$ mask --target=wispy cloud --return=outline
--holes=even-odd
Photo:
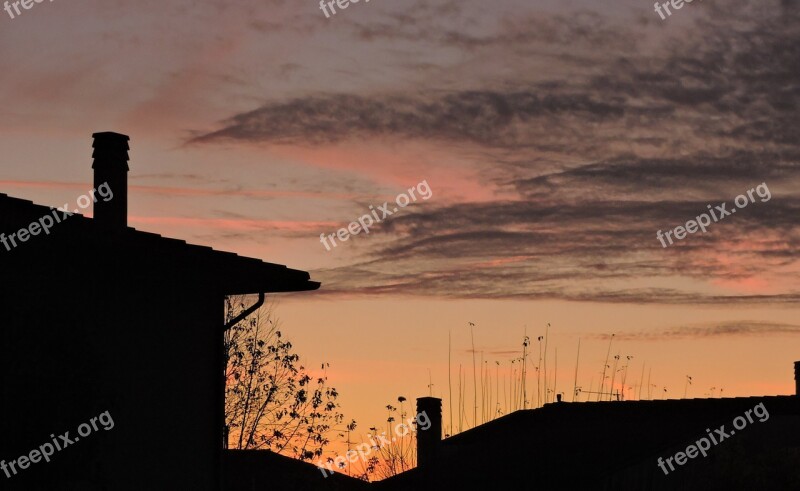
[[[330,222],[311,222],[247,219],[223,218],[192,218],[172,216],[130,216],[129,220],[132,225],[153,225],[187,227],[204,230],[268,230],[290,232],[306,232],[311,233],[324,228],[330,228],[337,224]]]
[[[506,76],[481,77],[469,85],[444,81],[419,87],[367,93],[316,92],[268,102],[224,120],[218,129],[195,134],[192,144],[261,143],[323,148],[357,140],[448,143],[466,161],[479,163],[480,175],[503,199],[431,204],[382,224],[382,238],[347,266],[319,271],[328,292],[400,293],[479,298],[554,298],[611,302],[715,303],[724,302],[798,302],[800,236],[796,218],[800,207],[800,149],[795,134],[800,104],[800,13],[795,2],[738,2],[695,10],[696,21],[670,33],[650,21],[623,25],[614,17],[578,12],[574,15],[527,13],[495,23],[483,23],[457,4],[446,4],[452,15],[441,26],[429,11],[411,11],[373,23],[353,22],[353,33],[365,42],[395,41],[460,52],[466,60],[490,60],[494,55],[518,61]],[[654,232],[669,229],[763,182],[774,192],[772,201],[756,204],[704,235],[695,235],[669,250],[662,250]],[[465,63],[458,69],[438,65],[439,73],[452,74],[472,65]],[[536,60],[547,59],[549,70],[544,78]],[[457,25],[468,21],[479,27],[461,32]]]
[[[677,326],[668,328],[634,332],[622,332],[614,334],[614,339],[620,341],[654,341],[733,336],[756,336],[779,335],[800,335],[800,325],[792,324],[742,320],[736,321],[697,324]],[[586,338],[607,340],[609,335],[601,335],[589,334]]]

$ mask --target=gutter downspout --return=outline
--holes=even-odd
[[[261,292],[259,295],[258,301],[252,306],[247,309],[241,313],[236,317],[223,326],[223,332],[226,331],[251,314],[263,305],[265,301],[265,293]]]

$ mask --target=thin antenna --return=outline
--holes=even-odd
[[[619,352],[614,358],[614,366],[612,372],[612,377],[611,384],[609,390],[609,401],[611,401],[613,397],[613,393],[614,389],[613,387],[616,375],[618,361],[619,361],[620,357]]]
[[[614,334],[612,333],[609,340],[609,344],[607,352],[607,356],[604,364],[604,368],[602,373],[601,384],[599,391],[598,397],[598,401],[601,399],[604,387],[605,376],[606,370],[608,367],[608,359],[610,355],[611,345],[613,340]]]
[[[484,370],[484,356],[482,350],[481,355],[481,410],[481,414],[482,418],[481,419],[482,423],[485,423],[485,396],[484,377],[485,379]]]
[[[452,435],[454,431],[453,422],[453,418],[452,403],[453,399],[452,394],[451,366],[451,328],[448,331],[448,383],[449,391],[450,425],[450,432]]]
[[[474,341],[474,329],[475,323],[469,322],[471,334],[472,346],[473,370],[473,422],[474,426],[477,426],[477,391],[476,370],[475,365],[476,361],[476,357]]]
[[[547,388],[548,384],[547,375],[547,360],[546,362],[547,355],[548,335],[550,324],[551,323],[547,323],[546,329],[545,340],[544,338],[545,343],[544,352],[544,375],[543,373],[545,387],[544,388],[544,402],[546,405],[547,401],[548,390]]]
[[[539,344],[539,359],[537,369],[537,407],[541,407],[541,388],[540,384],[542,361],[542,342],[543,336],[538,336],[537,340]]]
[[[461,376],[461,390],[464,395],[461,399],[461,412],[463,419],[464,425],[469,426],[469,421],[467,417],[466,408],[465,403],[466,405],[466,384],[467,382],[466,377],[465,370],[460,364]]]
[[[500,399],[499,396],[499,387],[500,389],[499,380],[499,370],[500,362],[496,360],[495,359],[496,367],[496,380],[495,384],[496,392],[496,403],[498,407],[498,412],[499,410]],[[495,416],[496,418],[496,413]]]
[[[575,402],[576,395],[577,391],[577,387],[578,367],[579,363],[580,347],[580,339],[579,337],[578,344],[576,361],[575,374],[574,383],[573,398],[573,402]]]
[[[638,400],[641,400],[641,396],[643,384],[643,379],[646,362],[643,362],[642,373],[640,379],[640,386],[639,391]]]
[[[557,346],[555,349],[555,368],[554,372],[553,389],[553,397],[554,399],[550,402],[554,402],[556,396],[557,376]]]
[[[516,410],[515,406],[517,401],[516,390],[517,390],[516,381],[516,371],[514,365],[516,359],[512,359],[510,362],[511,379],[509,383],[510,399],[509,398],[510,411],[512,412]]]
[[[523,347],[523,366],[522,370],[523,394],[523,409],[527,409],[527,377],[526,379],[527,371],[527,348],[529,344],[529,338],[527,335],[527,327],[525,326],[524,338]]]
[[[491,399],[492,394],[491,387],[491,378],[490,369],[488,365],[488,359],[483,362],[484,375],[482,377],[482,381],[486,387],[483,402],[485,408],[484,412],[485,414],[484,418],[488,418],[491,421],[492,418],[490,418],[492,402]],[[483,388],[481,392],[484,392]]]
[[[458,428],[460,434],[463,428],[462,423],[463,405],[462,382],[462,372],[463,372],[461,363],[459,366],[459,398],[458,411],[459,415],[458,422]]]
[[[508,413],[508,406],[506,405],[508,400],[508,395],[507,393],[505,381],[506,377],[505,370],[504,373],[504,379],[502,384],[503,386],[503,390],[504,394],[503,398],[503,402],[506,410],[505,413]]]

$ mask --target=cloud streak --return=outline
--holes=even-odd
[[[741,320],[743,321],[733,321],[685,325],[647,331],[615,333],[614,339],[618,341],[663,341],[687,339],[709,338],[739,336],[761,336],[800,335],[800,325],[792,324]],[[589,334],[586,338],[601,340],[608,340],[609,335],[597,335]]]
[[[493,200],[428,203],[375,229],[382,235],[347,265],[318,271],[328,293],[385,293],[474,298],[550,298],[612,302],[679,303],[795,303],[800,300],[799,227],[800,146],[796,133],[800,101],[800,17],[795,2],[735,2],[733,6],[708,6],[689,27],[666,32],[648,22],[623,26],[613,17],[535,13],[460,33],[453,25],[471,19],[468,11],[448,2],[450,26],[439,26],[435,17],[416,11],[386,17],[376,24],[353,23],[354,35],[365,42],[395,41],[460,52],[466,61],[500,58],[519,61],[508,76],[481,77],[477,83],[428,82],[429,86],[368,93],[317,92],[270,102],[232,116],[214,130],[195,133],[191,145],[260,144],[323,148],[360,141],[445,143],[499,195]],[[707,210],[705,205],[726,202],[765,181],[774,197],[713,226],[709,233],[694,235],[665,251],[656,240],[655,231],[673,229]],[[550,70],[544,78],[537,62],[547,58]],[[441,74],[454,70],[438,65]]]

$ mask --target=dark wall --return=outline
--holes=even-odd
[[[0,459],[9,462],[51,441],[50,434],[76,436],[78,426],[107,411],[115,423],[112,430],[102,428],[61,451],[55,452],[49,463],[41,461],[9,478],[0,470],[0,489],[63,489],[108,490],[176,489],[207,490],[218,489],[221,461],[219,409],[221,367],[219,347],[223,299],[204,279],[200,270],[186,271],[176,265],[174,258],[159,256],[158,251],[120,247],[110,242],[88,246],[86,237],[77,232],[28,243],[10,253],[0,250],[0,270],[3,274],[0,298]]]

